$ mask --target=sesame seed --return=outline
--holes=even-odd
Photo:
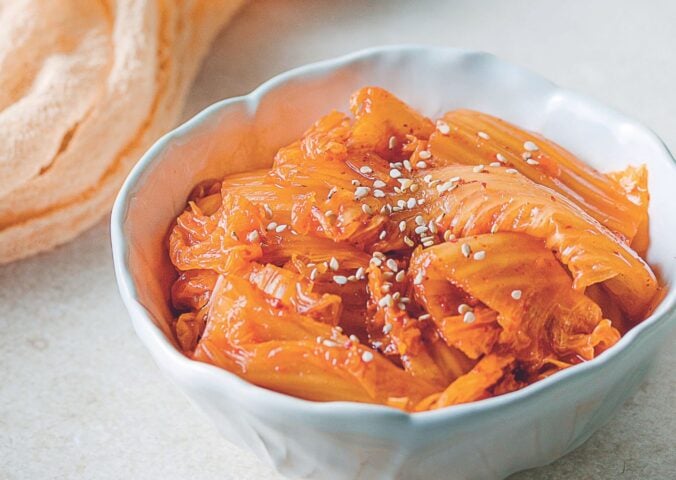
[[[425,220],[421,215],[417,215],[414,220],[417,226],[418,225],[425,225]]]
[[[375,189],[373,192],[373,196],[376,198],[383,198],[385,197],[385,193],[383,191],[379,189]]]
[[[427,163],[423,161],[419,161],[416,163],[416,167],[422,169],[427,168]]]
[[[373,211],[370,205],[366,204],[362,204],[362,208],[361,208],[364,213],[368,215],[372,215],[373,213]]]
[[[426,160],[427,159],[431,158],[431,152],[430,152],[427,150],[421,150],[418,155],[420,159]],[[423,168],[425,167],[420,167]]]
[[[401,199],[397,201],[397,206],[401,208],[404,208],[406,205],[406,201]]]
[[[352,334],[347,338],[354,343],[360,343],[360,341],[359,339],[356,335]]]
[[[533,166],[541,164],[540,163],[540,162],[534,159],[529,159],[525,162],[528,164]]]
[[[337,187],[333,186],[329,191],[327,195],[327,199],[330,200],[337,191]]]
[[[446,241],[447,242],[455,239],[455,235],[449,230],[446,230],[443,235],[444,241]]]
[[[424,276],[422,271],[419,271],[416,275],[413,282],[415,284],[413,285],[418,285],[422,283],[424,279]]]
[[[345,285],[348,281],[348,280],[345,276],[339,275],[335,275],[337,276],[333,276],[333,280],[336,284],[341,285]]]
[[[363,267],[359,267],[356,271],[355,273],[355,277],[358,279],[363,279],[365,276],[365,271]]]
[[[332,340],[326,339],[322,341],[322,344],[328,347],[334,347],[338,346],[338,344]]]
[[[402,162],[404,167],[407,171],[411,172],[412,168],[411,162],[407,159],[406,159]]]
[[[388,259],[386,262],[386,266],[391,270],[394,272],[397,272],[398,270],[398,266],[397,262],[393,259]]]
[[[459,305],[457,309],[458,313],[462,315],[468,312],[472,311],[472,308],[468,305],[463,303]]]
[[[428,231],[428,227],[424,225],[419,225],[414,229],[415,233],[419,235],[422,234],[426,233]]]
[[[358,200],[366,196],[370,191],[370,187],[360,186],[355,189],[354,196],[355,200]]]
[[[366,363],[373,361],[374,357],[373,353],[372,353],[369,351],[364,351],[361,356],[362,361]]]
[[[410,191],[414,193],[415,192],[417,191],[419,187],[417,183],[412,183],[409,188]]]
[[[348,281],[353,282],[357,280],[356,276],[355,275],[351,275],[347,277],[348,279]]]
[[[406,245],[410,247],[412,247],[415,245],[414,241],[409,238],[408,236],[404,236],[404,238],[403,240]]]
[[[401,189],[404,190],[408,188],[412,183],[412,180],[405,178],[401,178],[397,180],[399,181],[401,185]]]
[[[442,121],[438,121],[436,125],[437,129],[440,133],[444,135],[448,135],[450,132],[450,127],[447,123]]]
[[[436,234],[438,231],[436,224],[435,225],[434,221],[430,220],[428,224],[429,231],[433,234]]]
[[[488,140],[490,139],[490,136],[486,133],[482,131],[480,131],[476,134],[483,139]]]
[[[395,292],[392,296],[393,301],[398,301],[401,296],[401,293],[399,292]]]
[[[402,210],[404,210],[402,209],[404,208],[396,206],[398,207],[392,207],[392,211],[394,212],[398,212]]]
[[[247,241],[251,242],[255,242],[259,240],[260,236],[257,230],[252,230],[246,237]]]
[[[339,268],[339,264],[338,260],[334,257],[331,257],[330,261],[329,262],[329,267],[332,269],[330,270],[337,271]]]
[[[531,152],[525,152],[521,154],[521,157],[525,160],[526,160],[530,159],[532,155]]]
[[[286,230],[288,226],[285,224],[281,224],[276,227],[275,230],[277,233],[281,233]]]
[[[422,243],[423,247],[427,248],[432,246],[434,245],[434,241],[432,240],[428,240],[430,241],[423,241]]]
[[[522,291],[520,290],[514,290],[511,292],[511,296],[514,300],[518,300],[521,299],[522,295]]]
[[[368,166],[363,166],[358,170],[363,174],[369,174],[373,172],[372,168],[371,168]]]
[[[269,231],[270,231],[274,230],[277,226],[277,223],[275,222],[271,222],[267,225],[266,229]]]
[[[499,162],[491,162],[489,165],[489,166],[494,167],[500,167],[503,165]]]
[[[435,187],[436,185],[440,183],[440,180],[436,179],[430,182],[429,182],[428,186],[431,188]]]
[[[471,249],[469,245],[465,243],[464,242],[461,246],[461,251],[464,257],[469,258],[471,251]]]
[[[518,173],[517,169],[509,168],[505,170],[505,172],[510,174],[514,174]]]
[[[484,251],[478,251],[473,254],[473,259],[476,260],[481,260],[485,259],[486,255],[486,252]]]
[[[334,214],[333,210],[328,210],[324,213],[325,217],[329,217],[334,215]]]
[[[387,204],[383,206],[380,211],[381,214],[390,215],[392,212],[392,207],[388,204]]]
[[[461,179],[462,178],[458,176],[454,176],[449,179],[450,182],[456,183],[460,181]]]
[[[426,174],[423,178],[424,182],[426,183],[430,183],[432,180],[432,175],[430,174]]]
[[[399,304],[397,305],[399,309],[403,311],[406,310],[406,306],[405,304],[400,302],[401,303],[397,303]]]
[[[491,226],[490,233],[494,233],[493,234],[497,232],[499,227],[498,228],[498,224],[494,224]]]
[[[392,328],[392,324],[388,324],[390,323],[386,324],[385,324],[383,328],[383,333],[386,334],[390,333],[393,327]]]
[[[359,180],[355,179],[354,179],[350,181],[353,186],[359,186],[360,184]]]
[[[396,186],[393,188],[394,192],[399,194],[402,193],[402,189],[400,187]]]
[[[400,270],[395,276],[395,280],[398,282],[403,282],[403,281],[405,278],[405,272],[404,270]]]
[[[473,323],[476,319],[476,317],[474,313],[469,311],[465,313],[463,317],[463,322],[467,324]]]
[[[485,168],[483,164],[481,164],[474,167],[473,168],[473,172],[478,173],[482,172],[484,169]]]
[[[263,203],[263,207],[267,218],[272,218],[273,214],[273,213],[270,207],[266,202],[264,205]]]
[[[387,293],[389,292],[391,288],[391,284],[386,282],[382,285],[381,290],[382,292]],[[368,289],[368,286],[367,287]]]
[[[530,141],[525,141],[527,142],[524,142],[523,146],[526,151],[530,151],[530,152],[539,150],[539,148],[534,142]]]
[[[386,183],[381,180],[375,180],[373,184],[374,187],[377,188],[382,188],[386,186]]]
[[[404,232],[405,231],[407,226],[406,221],[402,220],[399,224],[398,227],[400,232]]]
[[[391,149],[395,148],[396,144],[397,144],[397,140],[395,136],[391,136],[389,139],[388,144],[388,148]]]
[[[496,153],[496,158],[499,162],[504,163],[506,163],[507,160],[506,159],[501,153]]]
[[[420,198],[417,200],[417,204],[419,205],[423,205],[425,202],[425,198]]]
[[[440,193],[445,193],[443,192],[449,191],[457,187],[455,183],[451,181],[447,181],[442,184],[437,186],[437,191]]]
[[[386,238],[387,234],[388,233],[384,230],[379,234],[379,238],[380,240],[384,240]]]
[[[407,204],[406,203],[407,208],[412,209],[416,206],[416,202],[417,203],[415,198],[412,197],[408,199]]]
[[[402,174],[401,171],[396,168],[392,168],[389,173],[390,177],[395,178],[395,179],[401,177]]]
[[[378,305],[382,307],[389,306],[393,306],[393,302],[392,295],[388,294],[384,296],[378,301]]]
[[[318,272],[317,268],[313,268],[310,274],[310,279],[314,281],[317,278]]]
[[[403,167],[403,163],[401,162],[390,162],[390,164],[389,164],[391,168],[397,168],[399,169]]]

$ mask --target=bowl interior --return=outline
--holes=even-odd
[[[169,285],[173,272],[166,254],[166,233],[173,220],[184,208],[187,195],[197,182],[270,165],[278,148],[296,139],[318,118],[333,109],[347,111],[349,94],[364,85],[376,85],[386,88],[426,115],[433,117],[453,108],[466,107],[487,112],[549,137],[601,171],[619,170],[630,164],[646,163],[649,169],[651,198],[651,243],[647,259],[670,287],[676,277],[673,241],[676,236],[676,218],[673,208],[676,167],[668,151],[659,139],[646,128],[614,111],[576,94],[559,88],[535,74],[501,61],[490,55],[457,50],[415,47],[398,47],[372,50],[298,69],[274,78],[249,95],[217,103],[157,142],[136,167],[120,193],[113,216],[113,242],[121,289],[148,310],[152,320],[173,344],[169,323],[171,315],[168,307]],[[653,316],[658,316],[673,304],[676,294],[672,288]]]

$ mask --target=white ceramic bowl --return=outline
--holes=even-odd
[[[662,340],[675,322],[676,240],[675,190],[676,166],[668,150],[651,131],[634,121],[581,95],[559,88],[543,78],[487,54],[454,49],[402,46],[367,50],[333,60],[305,66],[275,77],[248,95],[218,102],[158,141],[134,168],[119,194],[112,214],[112,242],[118,286],[137,332],[162,370],[210,417],[227,439],[254,452],[285,475],[304,478],[359,479],[499,479],[521,469],[547,464],[582,444],[639,385]],[[606,171],[646,162],[650,171],[652,241],[647,259],[656,267],[671,290],[654,314],[597,359],[568,369],[521,390],[495,398],[430,412],[409,414],[386,407],[345,402],[315,403],[258,388],[219,368],[187,359],[175,348],[166,324],[169,320],[167,272],[172,272],[165,251],[165,235],[172,220],[184,207],[189,190],[199,181],[220,176],[235,163],[237,170],[270,165],[275,150],[298,137],[315,119],[335,108],[346,111],[349,94],[367,84],[386,88],[431,117],[457,107],[467,107],[491,113],[555,140],[592,165]]]

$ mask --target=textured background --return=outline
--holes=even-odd
[[[173,386],[163,379],[133,332],[114,283],[106,221],[64,248],[0,269],[0,478],[76,478],[99,479],[137,478],[247,480],[280,478],[250,454],[228,444]],[[252,3],[216,41],[188,100],[186,119],[217,99],[248,92],[276,73],[312,61],[379,44],[422,43],[482,49],[532,69],[562,85],[589,94],[647,123],[676,151],[675,115],[676,101],[676,29],[676,2],[670,1],[460,1],[380,1],[374,2],[269,0]],[[578,450],[550,466],[515,475],[509,480],[560,479],[676,479],[676,357],[673,332],[660,354],[654,371],[634,398],[624,405],[613,420]]]

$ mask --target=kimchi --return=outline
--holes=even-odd
[[[470,402],[514,391],[570,366],[593,359],[618,341],[622,334],[649,315],[660,289],[655,274],[641,256],[649,242],[647,172],[643,166],[607,173],[596,171],[554,142],[482,112],[453,110],[434,122],[383,89],[368,86],[351,96],[350,116],[335,111],[318,120],[300,139],[278,150],[269,169],[255,170],[197,184],[170,232],[168,254],[178,274],[171,290],[176,340],[187,356],[225,369],[254,384],[308,400],[377,403],[413,412]]]

